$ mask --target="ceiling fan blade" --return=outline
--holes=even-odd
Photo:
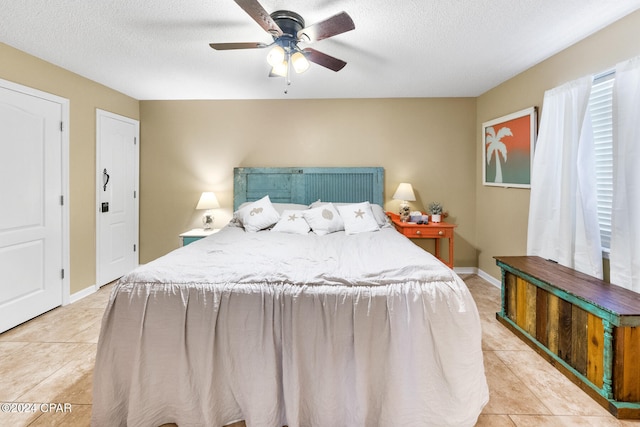
[[[264,48],[268,46],[267,44],[259,42],[242,42],[238,43],[209,43],[210,47],[216,50],[224,50],[243,49]]]
[[[275,37],[279,37],[283,34],[282,30],[260,4],[257,0],[234,0],[241,8],[265,30]]]
[[[310,61],[327,68],[336,72],[341,70],[347,63],[339,59],[323,53],[311,48],[306,48],[301,51],[305,54],[305,57]]]
[[[323,21],[314,24],[299,31],[297,35],[299,39],[307,39],[311,42],[322,40],[342,33],[350,31],[355,29],[355,24],[349,15],[345,12],[341,12]]]

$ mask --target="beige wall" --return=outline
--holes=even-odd
[[[230,220],[232,203],[232,168],[238,166],[381,166],[385,168],[385,207],[395,212],[399,203],[389,199],[400,181],[413,183],[418,199],[411,208],[424,209],[430,200],[440,200],[457,225],[455,266],[476,266],[498,278],[499,274],[492,256],[525,253],[529,190],[482,187],[481,123],[533,105],[541,107],[544,91],[572,79],[611,68],[617,62],[640,54],[640,12],[636,12],[477,98],[247,101],[139,101],[0,43],[0,78],[70,99],[70,156],[71,292],[75,293],[95,283],[95,108],[141,120],[140,262],[146,262],[179,246],[178,233],[199,226],[199,214],[194,209],[201,191],[214,190],[223,206],[216,213],[218,227]],[[422,242],[422,246],[432,251],[432,242]]]
[[[476,170],[476,242],[479,249],[478,268],[498,278],[499,271],[492,256],[509,255],[524,255],[526,251],[527,226],[530,190],[488,187],[482,186],[482,137],[481,126],[483,122],[532,106],[542,107],[544,91],[576,78],[598,73],[614,67],[616,63],[640,54],[640,10],[623,19],[484,94],[477,99]]]
[[[70,206],[70,282],[71,294],[96,284],[95,219],[95,121],[96,109],[102,109],[135,119],[139,119],[139,105],[138,101],[108,88],[1,43],[0,44],[0,78],[56,95],[70,100],[70,125],[69,158],[70,168],[69,174],[70,190],[69,198]]]
[[[385,169],[385,207],[396,212],[399,202],[390,200],[399,182],[412,182],[419,200],[411,204],[413,209],[425,209],[429,201],[436,200],[442,202],[452,221],[457,223],[455,261],[457,266],[476,266],[476,253],[473,243],[475,232],[475,160],[476,108],[475,99],[457,98],[453,99],[274,100],[270,101],[142,101],[140,105],[141,123],[141,262],[146,262],[179,246],[179,233],[198,226],[201,213],[194,210],[200,193],[205,190],[215,191],[222,206],[216,213],[216,225],[221,226],[232,217],[233,167],[240,166],[381,166]],[[433,245],[431,241],[422,245],[431,250]]]

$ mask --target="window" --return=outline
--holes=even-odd
[[[613,89],[615,74],[611,72],[594,78],[594,82],[590,96],[589,107],[592,123],[594,138],[596,165],[597,197],[598,219],[600,228],[602,249],[604,253],[609,253],[611,234],[611,220],[613,184]]]

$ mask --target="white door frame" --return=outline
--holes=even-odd
[[[70,200],[69,193],[69,131],[70,127],[69,114],[69,100],[55,95],[6,80],[0,79],[0,86],[7,89],[44,99],[61,105],[62,115],[62,121],[61,126],[62,130],[61,141],[62,146],[61,173],[61,186],[62,192],[61,196],[62,210],[62,246],[61,250],[62,258],[63,277],[62,282],[62,306],[66,305],[70,303],[70,265],[69,242],[70,238],[69,213]]]
[[[134,240],[136,248],[135,254],[136,260],[135,265],[139,264],[139,180],[140,136],[139,121],[100,109],[96,109],[96,166],[95,170],[96,174],[95,188],[96,230],[96,280],[95,289],[97,290],[106,283],[100,283],[101,255],[100,251],[101,245],[101,225],[102,217],[100,209],[100,192],[102,179],[101,162],[101,151],[102,145],[101,136],[100,117],[107,117],[133,124],[136,130],[134,153],[135,158],[134,161],[135,168],[134,175],[134,184],[136,195],[134,199]]]

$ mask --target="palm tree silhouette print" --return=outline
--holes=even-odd
[[[510,128],[504,127],[500,129],[496,135],[495,131],[493,127],[488,127],[486,130],[486,135],[487,165],[491,164],[491,158],[495,156],[495,170],[496,170],[494,182],[499,183],[503,183],[501,162],[499,154],[501,154],[505,164],[507,160],[507,146],[500,140],[506,136],[513,136]]]

